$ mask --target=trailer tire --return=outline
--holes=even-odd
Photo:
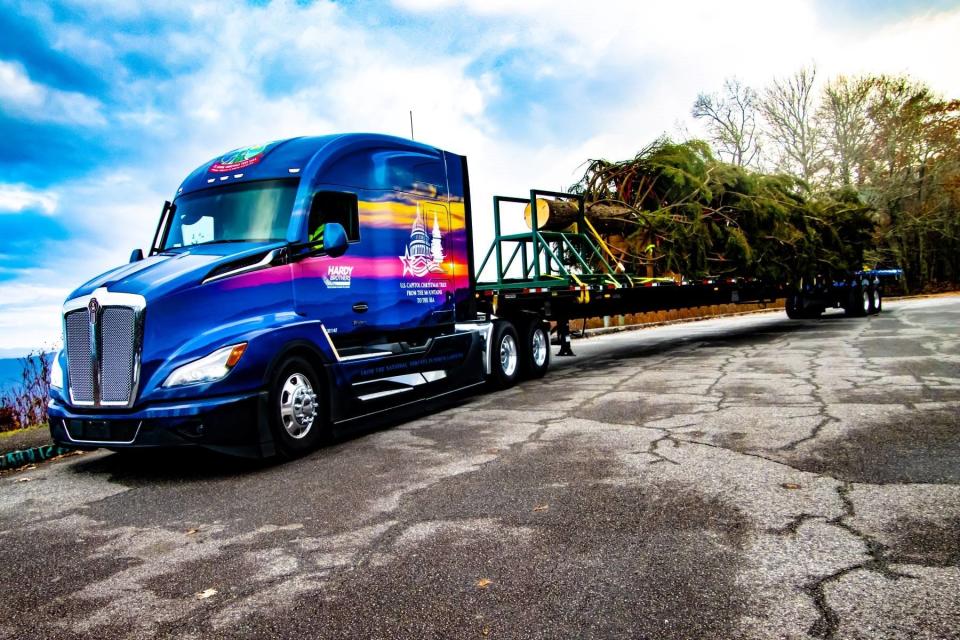
[[[313,449],[322,442],[327,433],[327,416],[325,404],[317,401],[322,395],[322,388],[319,384],[319,379],[310,363],[301,357],[293,356],[284,360],[271,381],[269,396],[269,420],[277,451],[280,456],[288,459],[298,457]]]
[[[850,288],[846,305],[844,306],[845,312],[848,317],[863,317],[868,314],[870,302],[869,288],[862,283],[853,286]]]
[[[785,302],[785,312],[789,319],[803,319],[802,296],[795,294],[787,295]]]
[[[786,298],[785,305],[785,310],[789,319],[815,319],[820,317],[824,310],[822,307],[810,307],[812,306],[803,307],[804,300],[802,295],[798,294],[792,294]]]
[[[869,314],[874,315],[880,313],[882,309],[881,290],[879,283],[875,282],[870,285],[870,295]]]
[[[550,347],[549,328],[538,318],[534,318],[521,326],[521,348],[520,357],[524,378],[542,378],[548,371],[550,360]]]
[[[494,388],[505,389],[514,385],[520,375],[521,365],[519,342],[516,330],[511,322],[504,320],[495,320],[493,325],[491,356],[491,373],[489,381]]]

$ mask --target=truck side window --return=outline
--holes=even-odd
[[[323,238],[323,228],[325,224],[333,222],[341,224],[346,232],[348,241],[353,242],[359,241],[358,199],[356,194],[347,192],[322,191],[316,193],[312,202],[308,224],[308,242],[320,242]]]

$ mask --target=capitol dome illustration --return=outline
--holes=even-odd
[[[403,275],[412,275],[416,277],[422,277],[432,273],[443,273],[442,265],[444,254],[438,216],[435,211],[434,216],[432,234],[428,233],[424,223],[421,208],[418,203],[416,216],[411,229],[410,239],[405,249],[405,255],[400,257],[403,266]]]

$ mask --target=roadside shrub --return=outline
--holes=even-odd
[[[0,397],[0,431],[9,431],[47,422],[47,405],[49,397],[51,354],[37,350],[20,359],[21,365],[20,381],[17,386]]]
[[[14,430],[19,428],[19,419],[12,407],[4,405],[0,407],[0,432]],[[6,400],[0,399],[0,403]]]

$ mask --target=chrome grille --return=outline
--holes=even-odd
[[[100,325],[101,355],[101,403],[127,403],[130,399],[133,383],[134,365],[135,311],[128,307],[107,307],[102,310]]]
[[[141,295],[114,293],[99,288],[93,295],[68,301],[64,307],[64,325],[68,367],[68,383],[71,401],[79,406],[104,406],[123,407],[132,406],[137,391],[142,333],[142,320],[145,302]]]
[[[94,399],[94,376],[91,352],[90,325],[87,311],[82,309],[66,314],[65,319],[65,340],[68,362],[68,373],[72,398],[76,402],[92,403]]]

